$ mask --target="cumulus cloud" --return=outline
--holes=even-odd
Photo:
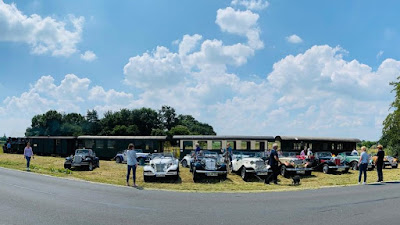
[[[95,60],[96,58],[97,60],[97,57],[95,53],[91,51],[86,51],[85,53],[80,55],[80,57],[82,60],[90,62]]]
[[[63,21],[58,21],[51,17],[47,17],[43,18],[39,15],[35,14],[28,16],[19,11],[15,4],[7,4],[0,0],[0,31],[1,29],[0,41],[17,42],[25,43],[31,46],[31,53],[40,55],[49,53],[54,56],[69,56],[77,51],[76,45],[81,41],[81,37],[84,21],[84,17],[74,17],[73,15],[69,15],[67,20],[72,26],[74,30],[67,30],[67,24]]]
[[[254,13],[249,10],[244,11],[236,10],[230,7],[224,9],[220,9],[217,11],[216,24],[220,26],[221,30],[227,32],[247,37],[248,39],[248,44],[251,48],[256,49],[260,49],[264,47],[263,43],[260,39],[260,30],[257,23],[259,16],[257,13]]]
[[[268,7],[269,6],[269,2],[265,0],[232,0],[231,5],[236,6],[243,6],[247,9],[252,10],[262,10]]]
[[[295,34],[291,35],[287,37],[286,36],[286,40],[290,43],[296,44],[300,43],[304,42],[303,41],[300,37]]]

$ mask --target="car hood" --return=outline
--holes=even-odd
[[[260,158],[254,157],[250,157],[248,158],[243,158],[242,161],[247,162],[248,162],[255,161],[253,162],[260,161],[265,161]]]
[[[151,159],[150,163],[157,164],[163,164],[172,163],[173,161],[173,159],[169,158],[157,158],[152,160]]]

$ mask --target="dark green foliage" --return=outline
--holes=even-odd
[[[390,154],[399,154],[400,150],[400,82],[391,82],[390,84],[395,88],[391,91],[395,91],[396,95],[395,94],[395,99],[392,103],[390,108],[393,110],[386,118],[383,123],[382,136],[379,142],[388,150],[387,153]],[[396,80],[400,80],[399,76]]]
[[[361,143],[357,143],[358,148],[359,147],[366,146],[367,148],[371,148],[373,146],[377,145],[377,142],[375,141],[370,141],[362,140]]]
[[[149,108],[142,108],[130,110],[128,109],[122,109],[116,112],[109,111],[105,113],[103,118],[99,120],[97,111],[88,109],[86,117],[76,113],[62,114],[52,109],[46,113],[41,115],[37,115],[32,118],[32,125],[26,131],[26,136],[68,136],[91,135],[116,136],[160,136],[169,135],[167,136],[190,134],[215,135],[213,128],[209,125],[198,121],[190,115],[182,115],[176,116],[175,109],[169,106],[162,106],[161,110],[157,111]]]

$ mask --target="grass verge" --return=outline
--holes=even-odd
[[[351,171],[345,174],[324,174],[320,172],[313,171],[312,175],[307,177],[302,177],[301,186],[291,186],[291,179],[287,179],[280,176],[280,185],[266,185],[262,182],[255,179],[250,182],[244,182],[238,175],[234,174],[228,175],[228,179],[224,181],[214,180],[206,180],[200,183],[194,183],[189,169],[180,167],[180,179],[176,182],[164,180],[160,182],[153,182],[147,183],[143,182],[143,171],[142,167],[138,167],[137,174],[137,184],[144,189],[155,189],[184,191],[207,192],[251,192],[280,191],[314,189],[329,186],[353,185],[358,183],[358,171]],[[31,172],[61,177],[71,178],[103,183],[118,185],[125,185],[126,173],[126,164],[116,164],[115,161],[100,161],[100,168],[97,168],[92,171],[70,170],[63,168],[64,158],[35,156],[31,163]],[[10,154],[0,154],[0,167],[2,167],[19,170],[25,170],[26,164],[22,155]],[[384,169],[384,180],[398,180],[400,177],[400,169]],[[374,182],[377,178],[376,171],[368,171],[368,182]]]

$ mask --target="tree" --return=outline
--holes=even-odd
[[[190,133],[189,129],[185,126],[181,125],[178,125],[174,127],[169,131],[169,135],[171,136],[178,135],[189,135]]]
[[[213,129],[213,127],[208,124],[197,121],[193,116],[189,115],[179,115],[177,119],[179,125],[182,125],[186,127],[190,130],[190,134],[197,135],[216,135],[216,133]]]
[[[161,124],[160,125],[165,129],[169,131],[171,130],[171,128],[175,126],[177,122],[177,116],[174,108],[167,106],[164,105],[158,113],[159,119]]]
[[[383,123],[382,136],[379,142],[384,145],[388,149],[391,154],[400,153],[400,81],[400,77],[397,77],[398,82],[393,82],[389,83],[394,87],[392,91],[395,91],[395,100],[390,104],[390,109],[393,109],[393,112],[389,113]]]

